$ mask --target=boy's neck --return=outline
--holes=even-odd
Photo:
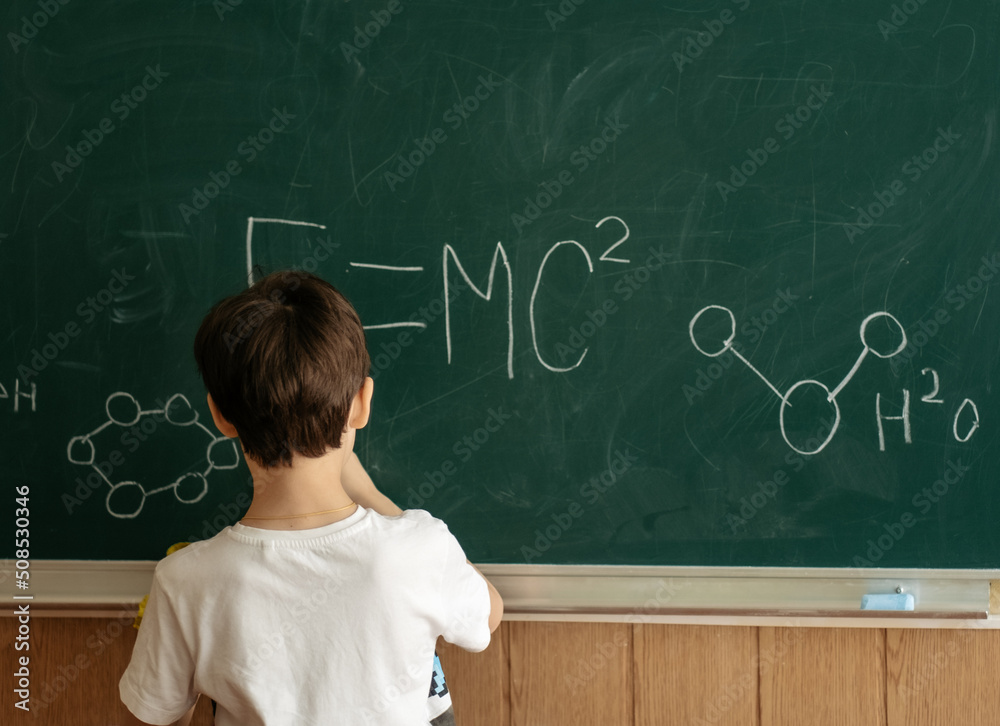
[[[312,458],[295,455],[291,466],[263,467],[247,457],[247,463],[253,477],[254,491],[252,502],[244,517],[243,524],[261,529],[282,530],[312,529],[340,521],[352,515],[356,510],[343,486],[341,477],[345,459],[350,453],[350,448],[329,449],[323,456]]]

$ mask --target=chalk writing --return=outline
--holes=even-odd
[[[25,390],[22,390],[21,379],[15,379],[13,395],[9,393],[4,385],[0,382],[0,400],[12,400],[12,409],[15,414],[22,410],[22,399],[27,399],[27,403],[23,403],[23,410],[27,411],[30,401],[30,411],[35,413],[37,400],[37,391],[35,382],[30,383],[30,390],[25,383]]]
[[[110,488],[106,497],[106,507],[109,514],[120,519],[130,519],[139,516],[147,497],[171,489],[178,501],[189,505],[200,501],[208,491],[207,476],[214,470],[234,469],[238,465],[239,457],[234,439],[218,436],[199,421],[199,414],[184,395],[177,393],[168,399],[162,409],[144,410],[130,393],[114,392],[105,401],[107,420],[89,433],[71,438],[67,446],[67,458],[71,463],[90,467]],[[195,426],[205,432],[209,439],[206,454],[208,465],[203,472],[186,472],[169,484],[150,489],[135,481],[112,482],[110,478],[116,462],[114,458],[98,463],[93,437],[112,426],[128,429],[142,425],[145,421],[158,418],[177,427]],[[118,456],[118,465],[124,461],[119,452],[115,452]],[[124,433],[121,441],[127,441]]]
[[[444,304],[446,357],[448,364],[452,363],[454,352],[452,321],[452,297],[449,293],[453,277],[458,277],[479,297],[488,302],[493,300],[497,269],[501,267],[507,284],[506,303],[507,333],[506,368],[508,379],[514,379],[514,274],[507,251],[502,241],[498,241],[494,249],[483,288],[475,284],[452,244],[445,244],[442,249],[441,265],[444,293],[442,297]],[[566,373],[580,366],[585,358],[588,348],[583,349],[574,363],[558,367],[544,359],[540,348],[536,311],[537,298],[546,267],[555,251],[565,245],[573,246],[583,255],[587,265],[588,276],[594,274],[594,260],[585,246],[576,240],[564,240],[554,244],[544,254],[538,268],[528,308],[532,344],[539,363],[546,369],[555,373]],[[594,224],[594,229],[601,229],[606,223],[615,222],[623,227],[622,234],[599,255],[598,262],[613,264],[628,264],[632,261],[626,256],[610,256],[632,236],[628,224],[618,216],[607,215]],[[267,223],[326,228],[316,223],[282,219],[248,217],[246,240],[246,260],[248,277],[253,269],[253,235],[255,224]],[[348,261],[348,267],[390,273],[424,273],[424,265],[395,265],[372,262]],[[383,330],[397,328],[426,328],[428,323],[413,320],[412,316],[405,321],[365,324],[365,330]],[[648,269],[660,270],[662,265]]]
[[[701,309],[691,320],[689,326],[689,336],[695,348],[705,356],[714,358],[729,352],[740,360],[764,382],[781,400],[779,419],[782,436],[789,447],[803,455],[818,454],[830,443],[837,431],[841,418],[837,397],[854,377],[869,353],[884,359],[892,358],[902,352],[907,346],[907,336],[902,324],[888,312],[882,311],[870,314],[862,322],[860,328],[862,351],[849,371],[832,391],[825,383],[812,379],[800,380],[782,393],[733,346],[737,327],[735,317],[730,309],[717,305],[710,305]],[[826,400],[833,405],[833,422],[824,438],[811,450],[799,449],[789,439],[786,423],[786,410],[792,407],[790,399],[795,391],[804,386],[817,386],[824,392]],[[695,327],[701,317],[711,310],[723,311],[729,318],[729,333],[719,350],[712,352],[704,349],[696,340]],[[876,393],[876,416],[880,451],[885,451],[885,438],[883,421],[897,420],[903,423],[904,442],[912,444],[910,409],[910,391],[904,388],[902,410],[899,416],[886,415],[882,409],[882,392]],[[978,410],[972,399],[965,399],[954,416],[952,430],[955,439],[960,442],[968,441],[978,428],[980,423]],[[887,351],[881,351],[867,339],[867,328],[872,322],[880,319],[890,321],[898,331],[900,341],[896,347]],[[943,400],[936,398],[940,385],[938,373],[932,369],[924,368],[922,374],[932,373],[933,391],[921,398],[922,403],[943,404]],[[959,434],[959,420],[966,408],[970,409],[973,420],[964,437]]]

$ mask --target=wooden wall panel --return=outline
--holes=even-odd
[[[44,724],[48,726],[82,726],[93,724],[116,726],[125,722],[127,710],[119,699],[118,683],[130,659],[137,632],[132,626],[134,614],[123,613],[120,618],[31,618],[30,651],[15,651],[16,618],[0,617],[0,661],[4,671],[18,663],[18,657],[27,654],[30,658],[31,712],[26,713],[14,707],[14,695],[11,688],[0,687],[0,724],[15,726],[22,724]],[[201,698],[191,726],[211,726],[213,722],[210,700]]]
[[[880,629],[788,628],[760,627],[759,632],[761,726],[826,726],[830,724],[863,724],[867,726],[886,726],[885,631]]]
[[[1000,723],[1000,631],[944,630],[912,630],[892,629],[887,632],[888,726],[901,726],[943,724],[983,724]]]
[[[635,661],[635,726],[658,726],[665,724],[728,726],[759,726],[757,642],[757,629],[749,627],[655,626],[634,625]]]
[[[0,619],[0,659],[5,674],[16,663],[19,656],[26,654],[30,657],[31,701],[32,713],[26,714],[13,706],[13,693],[6,682],[0,690],[0,721],[4,724],[41,723],[54,726],[76,726],[87,723],[118,724],[124,719],[125,709],[118,698],[118,681],[129,660],[136,635],[130,614],[117,619],[71,618],[31,618],[30,649],[26,652],[14,652],[14,642],[17,620],[7,617]]]
[[[437,651],[440,657],[452,700],[457,726],[510,726],[509,701],[509,679],[508,640],[510,624],[504,621],[493,635],[490,646],[482,653],[471,653],[439,640]]]
[[[578,623],[511,622],[509,628],[511,726],[581,726],[585,724],[633,726],[632,682],[633,647],[631,626],[626,624]]]
[[[1000,723],[1000,630],[827,629],[507,622],[484,654],[470,654],[442,643],[440,651],[453,696],[458,726],[551,726],[695,724],[765,726],[847,724],[902,726]],[[13,679],[18,653],[14,649],[17,620],[0,616],[0,663],[9,680],[0,690],[0,724],[44,723],[50,726],[111,725],[123,723],[124,709],[118,699],[117,683],[128,661],[135,638],[130,615],[120,619],[32,618],[31,628],[32,715],[14,709]],[[209,700],[201,699],[194,726],[212,724]],[[760,677],[754,689],[743,689],[746,679]]]

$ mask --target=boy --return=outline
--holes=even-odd
[[[120,682],[121,699],[142,724],[173,724],[189,719],[199,692],[217,701],[216,723],[220,726],[304,726],[314,724],[428,724],[427,700],[437,636],[474,652],[485,648],[503,613],[499,594],[467,560],[445,524],[418,509],[387,518],[373,509],[396,510],[375,488],[352,452],[357,430],[367,424],[373,387],[362,325],[351,305],[329,283],[306,273],[280,271],[216,305],[202,323],[195,340],[195,354],[214,421],[224,435],[238,437],[254,482],[253,500],[243,520],[206,541],[193,544],[160,561],[131,662]]]

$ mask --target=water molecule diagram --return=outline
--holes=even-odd
[[[741,361],[761,379],[781,400],[779,423],[783,439],[790,448],[803,455],[816,455],[827,446],[837,432],[841,419],[841,412],[836,398],[858,372],[869,353],[883,359],[889,359],[901,353],[908,344],[906,332],[899,320],[889,313],[881,311],[870,314],[862,322],[860,328],[861,352],[851,369],[832,391],[825,383],[812,379],[799,380],[782,393],[734,347],[736,328],[735,316],[730,309],[719,305],[710,305],[701,309],[691,320],[689,326],[689,335],[695,348],[706,357],[715,358],[728,352]],[[833,422],[824,438],[811,450],[798,448],[789,439],[786,424],[786,411],[793,406],[789,400],[798,389],[811,386],[821,389],[826,399],[833,406]],[[729,317],[730,330],[720,349],[712,352],[702,347],[696,338],[695,327],[702,315],[713,310],[722,312]],[[971,399],[965,398],[954,415],[951,431],[958,442],[967,442],[980,426],[979,410]],[[876,394],[876,416],[878,427],[880,452],[885,450],[885,438],[883,422],[887,420],[902,421],[905,443],[912,443],[910,419],[910,391],[904,387],[902,413],[897,416],[887,416],[882,411],[881,393]],[[883,319],[898,330],[899,344],[891,350],[881,350],[870,342],[867,335],[867,328],[874,321]],[[943,399],[938,398],[940,383],[937,371],[931,368],[923,368],[922,375],[932,375],[932,390],[920,398],[922,403],[943,404]],[[969,407],[973,420],[964,434],[959,434],[959,423],[963,413]]]
[[[183,394],[175,394],[167,400],[162,409],[143,410],[134,396],[124,392],[114,392],[105,401],[107,420],[91,432],[71,439],[67,447],[67,455],[70,463],[91,467],[110,488],[105,499],[107,511],[114,517],[121,519],[131,519],[140,515],[147,497],[171,489],[179,502],[193,504],[201,500],[208,491],[207,476],[214,470],[235,469],[240,459],[235,440],[217,435],[199,421],[199,414]],[[124,461],[117,451],[118,461],[111,460],[98,464],[93,437],[112,426],[135,430],[138,426],[145,435],[153,432],[161,422],[180,427],[195,426],[204,431],[208,439],[206,454],[208,465],[204,472],[187,472],[169,484],[148,490],[138,481],[110,481],[114,466]],[[130,505],[130,500],[138,503]]]

